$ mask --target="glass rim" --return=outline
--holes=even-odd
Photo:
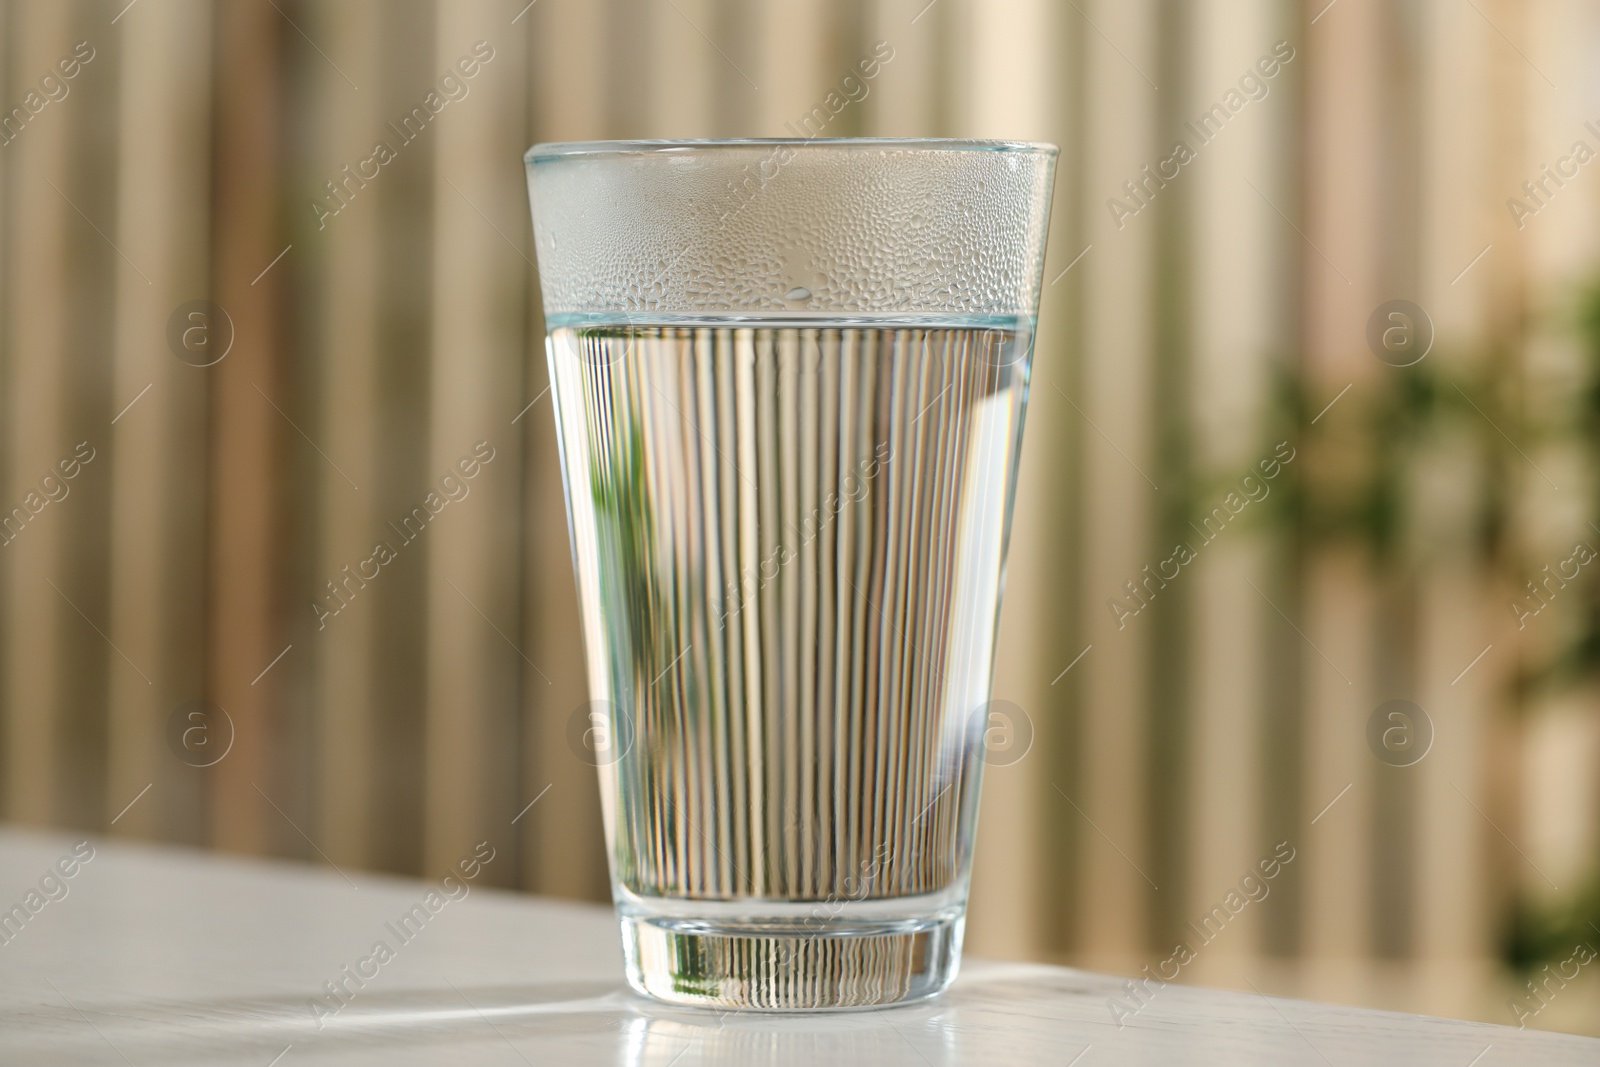
[[[1058,145],[1047,142],[997,139],[872,136],[868,137],[813,137],[598,140],[536,143],[524,153],[524,163],[529,164],[586,156],[648,156],[653,154],[703,152],[731,149],[787,146],[795,149],[809,146],[835,148],[891,149],[930,152],[988,152],[1056,156],[1059,152]]]

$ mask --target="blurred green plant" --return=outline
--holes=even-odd
[[[1532,971],[1547,963],[1566,958],[1578,943],[1600,948],[1600,874],[1596,874],[1560,905],[1541,907],[1520,901],[1512,910],[1502,947],[1504,961],[1520,971]]]
[[[1312,380],[1294,360],[1279,364],[1263,441],[1293,440],[1304,458],[1253,519],[1274,525],[1285,546],[1305,559],[1327,550],[1364,551],[1374,575],[1406,582],[1429,565],[1445,539],[1473,562],[1492,586],[1520,593],[1550,560],[1539,557],[1518,539],[1517,490],[1531,478],[1545,478],[1529,457],[1554,451],[1579,460],[1587,477],[1585,523],[1574,536],[1600,551],[1600,282],[1599,278],[1573,302],[1574,313],[1555,323],[1556,332],[1577,343],[1583,355],[1575,375],[1532,396],[1518,357],[1507,347],[1453,353],[1437,349],[1418,364],[1365,375],[1334,401],[1325,380]],[[1587,567],[1561,594],[1560,610],[1550,617],[1548,639],[1529,643],[1497,706],[1512,717],[1535,714],[1559,695],[1600,684],[1600,567]],[[1600,945],[1600,869],[1598,864],[1579,889],[1550,904],[1519,893],[1508,902],[1499,943],[1503,961],[1514,968],[1531,970],[1569,955],[1578,940]],[[1442,517],[1422,488],[1443,455],[1467,473],[1470,492]]]
[[[1600,947],[1600,868],[1598,864],[1580,888],[1558,903],[1542,904],[1524,898],[1516,900],[1505,933],[1502,950],[1508,964],[1528,972],[1568,955],[1579,941]],[[1593,574],[1585,574],[1574,608],[1565,618],[1557,647],[1543,658],[1527,664],[1519,675],[1513,707],[1520,711],[1532,710],[1538,699],[1600,682],[1600,583]],[[1600,524],[1600,283],[1599,279],[1580,295],[1569,327],[1583,350],[1579,379],[1571,390],[1572,404],[1559,429],[1581,450],[1589,480],[1587,534]],[[1600,549],[1600,538],[1585,540]]]

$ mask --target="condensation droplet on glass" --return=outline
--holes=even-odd
[[[811,291],[803,287],[794,287],[785,294],[785,301],[803,301],[810,300],[812,296]]]

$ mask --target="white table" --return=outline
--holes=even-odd
[[[436,884],[326,869],[95,840],[95,855],[44,905],[0,946],[0,1064],[148,1065],[563,1064],[689,1065],[694,1063],[832,1065],[1050,1064],[1054,1067],[1148,1064],[1306,1064],[1471,1067],[1600,1065],[1600,1040],[1168,985],[1120,1030],[1106,1005],[1123,980],[1054,967],[969,960],[951,991],[931,1003],[876,1012],[779,1018],[664,1008],[632,995],[623,982],[615,927],[607,908],[552,902],[479,887],[442,906],[403,945],[388,929]],[[0,912],[18,903],[71,848],[75,838],[0,830]],[[347,978],[348,1005],[319,1021],[311,1001],[382,939],[401,946],[358,991]]]

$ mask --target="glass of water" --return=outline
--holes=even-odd
[[[598,762],[612,883],[630,984],[661,1001],[723,1008],[781,1010],[867,1008],[934,995],[951,982],[959,964],[999,607],[1056,152],[1052,145],[970,140],[821,139],[543,144],[526,157],[593,722],[584,732]]]

